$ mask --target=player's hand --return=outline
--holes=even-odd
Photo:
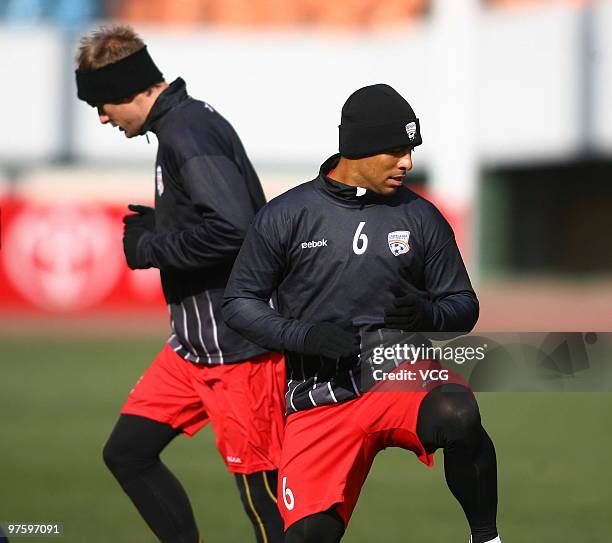
[[[138,226],[150,231],[155,231],[155,209],[147,206],[136,204],[130,204],[127,208],[135,214],[130,214],[123,217],[123,221],[126,226]]]
[[[125,224],[124,230],[123,241],[124,252],[128,266],[132,269],[144,269],[149,267],[146,263],[144,257],[141,242],[143,237],[151,235],[151,231],[144,227],[137,224]]]
[[[384,322],[386,328],[405,330],[413,332],[418,332],[431,331],[433,325],[432,306],[431,302],[427,293],[414,286],[409,270],[406,269],[401,272],[402,281],[391,288],[395,295],[395,299],[392,304],[385,309],[385,317]]]
[[[322,356],[335,359],[357,354],[359,351],[359,340],[356,335],[346,331],[338,325],[331,323],[320,323],[315,325],[307,332],[304,342],[304,354]]]

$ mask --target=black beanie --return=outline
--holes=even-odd
[[[419,121],[409,103],[396,91],[387,84],[376,84],[361,88],[353,93],[347,100],[342,108],[341,121],[339,128],[339,150],[341,155],[350,158],[372,155],[391,148],[403,146],[416,147],[422,143]]]

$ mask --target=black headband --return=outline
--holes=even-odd
[[[99,104],[116,103],[133,96],[155,84],[163,81],[163,76],[151,58],[145,46],[134,53],[118,61],[90,71],[76,70],[76,79],[78,98],[94,106]]]

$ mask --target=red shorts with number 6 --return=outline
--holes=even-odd
[[[231,473],[249,474],[264,470],[276,470],[279,464],[284,425],[284,400],[285,380],[284,357],[277,353],[268,353],[237,364],[209,366],[195,364],[179,357],[167,343],[131,391],[120,413],[142,416],[180,429],[191,437],[210,421],[215,432],[217,448]]]
[[[326,510],[335,505],[337,511],[347,526],[376,454],[387,447],[398,447],[413,451],[425,465],[433,466],[433,455],[427,453],[417,435],[417,422],[420,405],[427,393],[437,386],[450,383],[465,384],[459,376],[449,371],[447,381],[421,383],[404,386],[398,382],[385,383],[351,401],[314,408],[289,415],[287,419],[278,481],[278,506],[284,521],[285,529],[303,518]],[[430,361],[425,361],[409,368],[439,367]]]

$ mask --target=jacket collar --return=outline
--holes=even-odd
[[[337,166],[341,155],[337,153],[326,160],[320,167],[319,176],[316,180],[316,185],[319,191],[323,193],[326,197],[330,198],[342,205],[349,206],[364,206],[386,204],[393,200],[394,196],[386,197],[365,189],[344,184],[330,178],[327,174]]]
[[[172,109],[179,104],[189,98],[186,89],[185,81],[180,77],[175,80],[158,96],[142,126],[140,133],[142,135],[149,131],[157,133],[161,119]]]

